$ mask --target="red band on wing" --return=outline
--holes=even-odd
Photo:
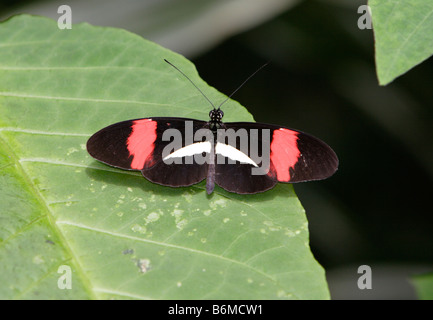
[[[146,161],[149,161],[148,158],[152,153],[154,149],[154,141],[156,140],[157,134],[156,135],[157,122],[150,119],[142,119],[133,121],[131,134],[129,136],[127,140],[127,146],[130,156],[134,156],[131,163],[131,169],[142,170],[145,166]]]
[[[282,182],[286,182],[290,181],[290,175],[289,168],[293,168],[299,159],[300,153],[299,149],[297,145],[298,136],[298,132],[283,128],[274,131],[271,146],[271,160],[273,164],[274,168],[276,172],[277,180]]]

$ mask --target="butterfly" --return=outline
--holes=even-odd
[[[237,89],[217,108],[185,74],[171,63],[164,60],[185,76],[214,107],[209,114],[209,121],[174,117],[154,117],[129,120],[116,123],[102,129],[91,136],[87,143],[87,151],[95,159],[106,164],[120,169],[141,171],[142,175],[151,182],[170,187],[186,187],[200,182],[206,179],[206,190],[208,194],[212,193],[216,185],[230,192],[241,194],[253,194],[266,191],[272,188],[278,183],[293,183],[324,179],[333,175],[337,170],[339,161],[334,151],[325,143],[312,135],[293,129],[276,125],[250,122],[234,122],[226,123],[222,121],[224,114],[220,107],[226,101],[241,87]],[[257,69],[241,86],[258,71]]]

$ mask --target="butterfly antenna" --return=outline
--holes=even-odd
[[[190,81],[191,83],[203,96],[211,105],[214,109],[216,109],[215,106],[210,100],[195,84],[189,77],[178,68],[170,62],[168,60],[164,59],[164,61],[170,65],[183,75],[186,79]]]
[[[219,106],[218,109],[232,97],[242,86],[256,74],[262,69],[270,63],[268,62],[267,62],[259,68],[253,73],[243,82],[242,82],[240,86],[231,93]]]

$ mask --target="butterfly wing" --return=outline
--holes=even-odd
[[[338,158],[332,149],[322,141],[308,134],[288,128],[258,123],[236,122],[238,123],[223,123],[225,130],[234,130],[228,136],[235,134],[236,138],[229,142],[230,138],[225,137],[218,142],[229,144],[246,155],[253,161],[249,164],[247,160],[240,160],[233,164],[228,163],[228,159],[217,161],[215,172],[215,180],[218,185],[227,191],[245,194],[263,192],[272,188],[278,182],[286,182],[291,183],[324,179],[332,175],[338,169]],[[242,137],[246,135],[239,134],[244,129],[247,133],[247,144],[242,143]],[[225,158],[242,159],[242,157],[233,155],[227,152]],[[256,155],[251,154],[256,150]]]
[[[163,151],[172,144],[184,147],[187,142],[186,133],[192,136],[194,132],[207,125],[207,122],[184,118],[174,118],[156,117],[124,121],[114,124],[102,129],[93,135],[87,142],[87,149],[90,155],[97,160],[114,167],[129,170],[139,170],[148,180],[162,185],[173,186],[188,186],[200,182],[206,177],[207,169],[207,164],[201,165],[195,163],[179,165],[179,161],[168,164],[163,159]],[[178,142],[174,144],[176,137],[168,135],[164,139],[164,133],[169,133],[169,129],[175,129],[173,134],[179,133]],[[182,161],[186,161],[185,157]]]

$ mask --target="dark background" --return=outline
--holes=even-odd
[[[375,72],[373,30],[359,30],[357,6],[366,2],[358,0],[356,6],[339,5],[339,1],[306,0],[267,21],[231,36],[213,46],[187,55],[194,63],[203,79],[223,93],[229,94],[252,73],[267,61],[271,62],[233,96],[252,113],[256,121],[283,125],[313,134],[328,143],[339,156],[340,166],[336,174],[328,180],[295,185],[295,189],[306,211],[310,227],[311,247],[316,258],[326,270],[332,297],[336,299],[355,298],[417,298],[408,280],[412,275],[432,270],[433,254],[432,216],[433,166],[433,130],[431,125],[433,118],[433,63],[426,61],[385,87],[379,87]],[[373,272],[373,291],[360,291],[356,285],[358,265],[371,265]],[[2,4],[3,13],[25,6],[30,2],[9,1]]]

